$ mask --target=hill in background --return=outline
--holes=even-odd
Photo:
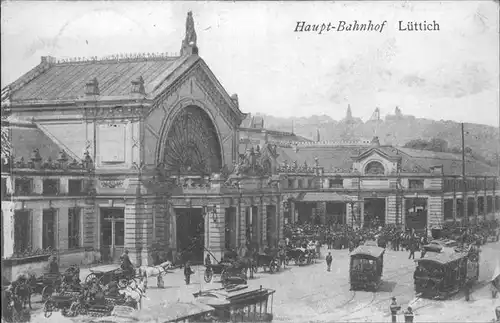
[[[295,118],[284,118],[261,114],[255,114],[263,117],[265,121],[265,128],[274,130],[287,131],[293,131],[298,135],[317,140],[318,129],[321,140],[371,139],[377,134],[382,144],[398,146],[403,146],[417,139],[429,141],[435,138],[445,140],[448,144],[446,150],[457,152],[461,152],[461,123],[447,120],[436,121],[402,114],[401,110],[397,107],[394,114],[381,118],[377,108],[371,119],[365,122],[358,118],[353,117],[349,107],[343,120],[337,121],[326,115]],[[499,130],[495,127],[484,125],[466,123],[465,128],[465,145],[470,148],[466,152],[471,150],[473,155],[493,166],[497,166],[499,162],[498,154],[499,146]]]

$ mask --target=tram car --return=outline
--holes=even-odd
[[[423,298],[438,299],[446,299],[460,291],[468,283],[472,283],[478,280],[479,276],[479,251],[473,247],[467,250],[449,249],[444,249],[440,252],[436,253],[427,253],[425,257],[420,259],[416,259],[417,267],[414,273],[414,284],[416,294]]]
[[[353,250],[350,256],[350,282],[351,290],[369,290],[376,291],[381,284],[383,272],[383,258],[385,249],[372,245],[362,245]]]
[[[193,294],[197,302],[208,305],[216,309],[212,315],[216,322],[230,322],[234,323],[241,322],[271,322],[273,319],[273,298],[275,290],[264,288],[250,288],[247,286],[237,286],[234,288],[223,290],[211,290],[203,291]]]

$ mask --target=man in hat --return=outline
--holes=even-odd
[[[332,257],[331,252],[329,252],[326,258],[327,267],[327,271],[331,271],[331,266],[333,258]]]
[[[390,310],[392,319],[392,323],[396,323],[397,321],[397,313],[400,309],[401,307],[397,304],[396,297],[392,297],[392,300],[390,306]]]
[[[404,314],[405,319],[405,323],[413,323],[414,313],[412,311],[412,307],[408,307]]]
[[[128,275],[132,275],[134,270],[133,264],[131,262],[128,254],[129,252],[126,248],[120,258],[121,262],[121,268],[124,272],[124,273]]]

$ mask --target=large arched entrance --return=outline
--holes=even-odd
[[[163,162],[167,172],[174,176],[207,176],[215,172],[219,172],[222,167],[222,153],[217,131],[209,115],[203,110],[196,106],[188,106],[177,114],[167,134],[164,144]],[[203,262],[205,225],[201,208],[191,208],[186,206],[182,208],[175,207],[176,226],[175,224],[177,251],[183,261],[190,260],[195,263]]]
[[[166,139],[163,160],[166,170],[173,175],[193,175],[198,176],[209,175],[213,172],[219,172],[222,166],[222,159],[221,148],[217,131],[212,121],[207,113],[197,106],[188,106],[181,111],[175,118],[169,130]]]

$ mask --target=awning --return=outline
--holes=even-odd
[[[340,194],[333,192],[309,192],[303,193],[295,200],[301,202],[350,202],[355,200],[354,198],[344,194]]]

